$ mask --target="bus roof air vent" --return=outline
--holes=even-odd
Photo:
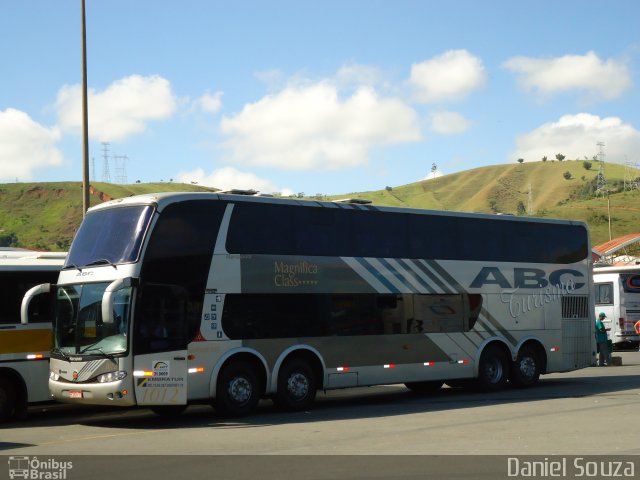
[[[224,194],[242,195],[253,196],[258,195],[258,191],[252,189],[248,190],[238,189],[229,189],[231,190],[226,190],[217,192],[215,193]]]
[[[362,205],[371,204],[372,202],[371,200],[355,198],[344,198],[346,199],[342,199],[334,200],[334,202],[339,203],[345,203],[358,204]]]

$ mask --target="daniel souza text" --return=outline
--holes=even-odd
[[[625,460],[597,460],[581,457],[570,458],[562,457],[554,457],[550,459],[546,457],[542,460],[526,460],[515,457],[507,457],[508,476],[520,478],[545,478],[552,477],[575,478],[635,478],[635,461]]]

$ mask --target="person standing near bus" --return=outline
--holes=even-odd
[[[640,335],[640,320],[638,320],[634,325],[635,332],[639,335]],[[640,346],[639,349],[640,351]]]
[[[610,354],[609,349],[607,332],[605,327],[603,321],[606,317],[605,313],[601,312],[596,322],[596,340],[598,347],[598,366],[610,366]]]

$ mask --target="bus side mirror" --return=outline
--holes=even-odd
[[[118,279],[112,282],[105,290],[102,300],[101,311],[103,324],[113,324],[114,322],[113,310],[114,302],[114,293],[123,288],[127,288],[132,286],[132,277],[128,277],[123,279]]]
[[[22,300],[21,307],[21,324],[28,324],[28,312],[29,306],[33,298],[38,295],[45,293],[49,293],[51,289],[51,283],[45,283],[33,287],[26,292]]]

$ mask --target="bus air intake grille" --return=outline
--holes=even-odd
[[[562,319],[585,318],[589,318],[589,301],[588,296],[580,295],[567,295],[562,297]]]

